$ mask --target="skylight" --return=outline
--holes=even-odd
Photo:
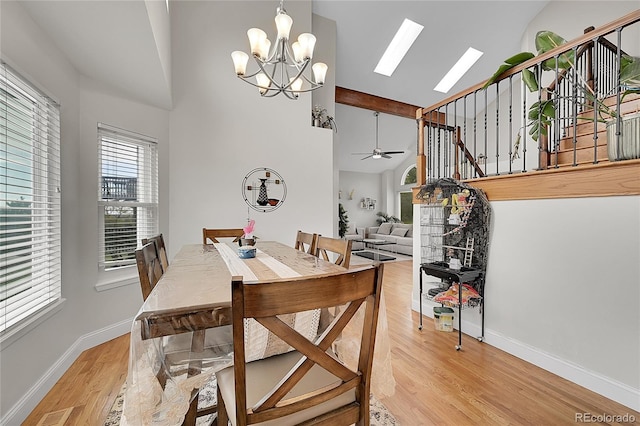
[[[456,63],[443,78],[433,90],[444,93],[447,93],[459,80],[475,63],[483,54],[483,52],[470,47],[460,59]]]
[[[404,20],[376,67],[374,72],[387,76],[391,76],[401,61],[424,27],[424,26],[416,23],[408,19]]]

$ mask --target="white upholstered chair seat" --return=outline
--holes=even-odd
[[[247,407],[254,406],[258,401],[263,396],[278,383],[289,369],[302,357],[296,350],[288,353],[246,363],[247,402]],[[315,417],[330,410],[355,401],[355,390],[353,389],[324,403],[287,416],[258,424],[265,426],[279,426],[294,425]],[[297,396],[331,384],[339,380],[333,375],[318,365],[314,365],[311,370],[293,389],[290,395]],[[232,366],[216,373],[216,377],[219,384],[219,388],[232,425],[236,426],[234,382],[234,371]]]

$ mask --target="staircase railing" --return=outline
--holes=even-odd
[[[419,123],[417,157],[418,184],[423,184],[429,179],[451,177],[462,180],[475,180],[495,176],[519,174],[566,167],[577,167],[608,162],[605,126],[593,101],[606,103],[611,110],[624,113],[640,106],[640,96],[627,96],[623,106],[618,74],[622,53],[628,51],[635,56],[639,55],[640,49],[637,38],[640,24],[640,9],[597,29],[590,28],[584,35],[514,67],[503,74],[485,89],[485,81],[427,108],[418,109],[417,118]],[[543,74],[542,64],[550,59],[558,61],[563,53],[577,59],[570,69],[555,68]],[[535,73],[541,83],[537,93],[529,93],[523,80],[523,73],[528,71]]]

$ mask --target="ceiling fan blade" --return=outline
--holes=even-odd
[[[403,151],[384,151],[385,154],[390,154],[388,155],[397,154],[402,154],[405,152]]]
[[[384,158],[389,159],[393,158],[389,155],[386,154],[388,153],[382,153],[381,156]]]
[[[367,155],[366,157],[361,158],[361,160],[364,160],[369,158],[373,156],[373,154],[369,154],[371,155]]]

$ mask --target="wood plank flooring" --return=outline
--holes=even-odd
[[[635,424],[640,425],[640,413],[634,411],[470,337],[464,335],[463,350],[458,353],[454,348],[457,342],[457,333],[436,332],[431,319],[425,317],[423,330],[417,330],[418,313],[411,311],[412,261],[386,263],[384,284],[394,375],[397,382],[395,394],[382,400],[403,426],[424,425],[560,425],[576,424],[576,413],[619,415],[629,414],[635,416]],[[126,377],[128,358],[128,334],[84,352],[28,417],[22,425],[37,425],[52,412],[63,422],[41,424],[102,426],[117,393]]]

